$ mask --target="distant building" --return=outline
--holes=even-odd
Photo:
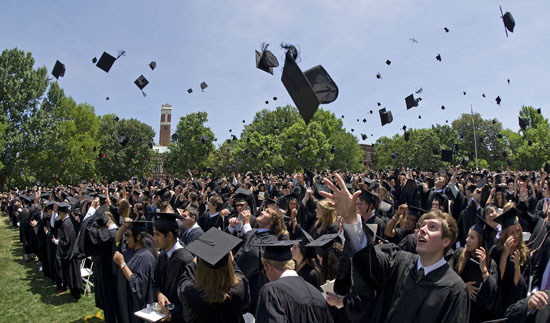
[[[364,151],[364,156],[363,160],[365,161],[365,168],[367,168],[367,167],[372,169],[374,166],[374,148],[372,145],[360,144],[359,143],[360,148]]]
[[[160,146],[162,146],[166,147],[170,143],[171,129],[171,118],[172,106],[169,104],[163,104],[161,110],[160,131],[159,138],[159,142]]]

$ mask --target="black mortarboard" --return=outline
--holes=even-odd
[[[444,27],[444,31],[448,33],[449,31],[450,30],[446,27]]]
[[[447,162],[452,163],[453,152],[452,150],[448,150],[444,149],[445,150],[441,150],[441,160]]]
[[[426,210],[422,208],[414,206],[408,206],[409,211],[409,215],[410,214],[414,216],[417,216],[418,218],[422,215],[429,212],[429,211]]]
[[[29,203],[33,201],[32,200],[29,196],[22,194],[20,194],[19,197],[25,201]]]
[[[539,114],[540,116],[541,112],[541,108],[537,108],[536,112],[537,110],[537,114]]]
[[[160,189],[162,190],[157,191],[155,195],[158,195],[160,198],[161,202],[169,201],[171,197],[171,192],[166,188]]]
[[[125,135],[124,134],[120,135],[117,139],[117,142],[124,147],[129,142],[129,138]]]
[[[146,95],[143,91],[144,87],[146,87],[149,83],[149,81],[142,75],[140,75],[134,82],[138,88],[142,91],[143,95],[146,96]]]
[[[58,208],[56,209],[60,212],[64,212],[65,213],[69,212],[70,206],[72,206],[68,203],[64,202],[58,202],[56,203]]]
[[[173,133],[175,134],[172,134],[171,139],[173,141],[177,141],[179,139],[179,135],[177,133]]]
[[[189,94],[193,92],[192,88],[189,88],[187,91]]]
[[[469,162],[469,158],[467,156],[463,155],[460,162],[460,165],[464,166],[468,166],[467,165]]]
[[[263,243],[251,244],[251,246],[256,247],[264,247],[264,252],[262,256],[264,259],[282,262],[288,261],[292,259],[291,247],[296,243],[301,242],[298,240],[282,240],[276,241]]]
[[[263,44],[262,47],[262,52],[256,51],[258,50],[255,51],[256,59],[256,66],[257,68],[273,75],[273,68],[279,66],[279,63],[275,55],[270,51],[266,48],[270,45],[268,44]]]
[[[66,68],[65,70],[65,65],[63,64],[58,60],[57,60],[51,73],[57,80],[59,77],[63,77],[65,74]]]
[[[388,59],[386,62],[387,65],[390,65],[391,63],[390,59],[389,61]]]
[[[47,201],[45,205],[47,209],[53,209],[53,207],[56,203],[55,201],[51,200],[49,201]]]
[[[358,198],[368,203],[373,203],[375,208],[375,209],[379,207],[378,206],[380,198],[379,198],[378,194],[374,193],[371,192],[367,190],[361,189],[361,194]]]
[[[297,194],[292,193],[286,196],[286,197],[288,201],[294,200],[298,200],[299,198]]]
[[[247,201],[252,197],[252,193],[248,190],[241,187],[240,187],[235,191],[234,200],[237,201]]]
[[[416,182],[412,179],[408,179],[403,189],[403,193],[404,191],[410,197],[412,197],[413,196],[417,189],[417,187]]]
[[[296,63],[290,49],[286,54],[285,62],[281,79],[285,87],[298,109],[306,124],[311,120],[320,103],[332,103],[338,97],[338,88],[330,76],[322,66],[318,65],[304,72],[302,72]]]
[[[550,174],[550,165],[547,161],[544,166],[544,170],[546,173]]]
[[[437,54],[436,56],[436,60],[440,62],[441,62],[442,59],[440,54]]]
[[[393,117],[391,111],[386,111],[386,108],[383,108],[379,110],[379,113],[382,126],[383,126],[392,122],[393,121]]]
[[[96,65],[99,68],[103,70],[108,73],[112,66],[116,60],[116,58],[106,52],[103,52],[103,53]]]
[[[521,213],[521,211],[514,207],[513,207],[504,212],[493,220],[493,221],[498,223],[502,225],[502,230],[504,230],[508,227],[513,225],[518,224],[518,218],[517,218]]]
[[[507,11],[502,16],[503,21],[505,28],[506,35],[508,38],[508,31],[513,32],[515,25],[515,21],[511,13]],[[500,7],[501,15],[502,13],[502,8]]]
[[[185,248],[206,263],[207,267],[214,269],[220,268],[227,264],[230,251],[239,245],[242,241],[242,240],[216,228],[212,228],[188,245]]]
[[[501,101],[502,101],[500,97],[501,96],[497,96],[495,99],[496,102],[499,106]]]
[[[40,194],[40,197],[43,199],[48,199],[50,195],[50,192],[44,192]]]
[[[205,91],[203,90],[205,89],[208,87],[207,83],[203,81],[203,82],[200,83],[200,84],[201,91]]]
[[[94,216],[94,220],[96,224],[100,227],[106,226],[109,221],[109,216],[103,212],[104,213],[98,214],[96,213]]]
[[[322,183],[315,183],[314,186],[314,196],[318,199],[324,199],[324,197],[320,195],[320,192],[324,192],[331,193],[331,192],[330,188],[326,185]]]
[[[148,231],[147,228],[152,222],[153,221],[140,220],[136,220],[131,222],[131,230],[133,234],[138,234],[142,232],[146,232]]]
[[[528,120],[520,117],[518,117],[519,127],[520,125],[521,130],[525,130],[528,124]]]
[[[367,135],[362,133],[361,132],[361,136],[362,140],[366,140],[367,139]]]
[[[405,98],[406,105],[407,109],[408,110],[414,107],[418,106],[418,101],[420,100],[415,99],[413,94],[411,94]]]
[[[152,69],[150,70],[154,70],[155,69],[157,64],[155,63],[157,62],[154,61],[150,62],[149,67]]]
[[[182,220],[182,218],[179,214],[173,213],[168,213],[156,212],[155,214],[154,212],[155,219],[154,224],[155,228],[163,230],[177,230],[179,227],[177,220],[178,219]]]
[[[405,141],[409,141],[410,137],[410,132],[406,131],[404,134],[404,139]]]
[[[325,234],[319,237],[315,240],[314,241],[309,243],[306,247],[324,247],[335,239],[339,237],[339,233],[332,233],[330,234]]]

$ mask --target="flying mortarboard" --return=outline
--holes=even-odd
[[[301,71],[295,60],[297,54],[296,49],[293,47],[287,50],[281,80],[286,89],[297,107],[306,124],[309,123],[318,107],[321,103],[325,104],[333,102],[338,97],[338,87],[323,67],[318,65],[304,72]]]
[[[405,98],[406,105],[407,109],[408,110],[414,107],[418,106],[418,102],[421,101],[421,98],[415,99],[413,94],[411,94]]]
[[[386,111],[386,108],[383,108],[379,110],[379,113],[382,126],[383,126],[392,122],[393,121],[393,117],[391,111]]]
[[[276,57],[272,52],[267,49],[269,44],[264,43],[261,48],[262,52],[255,50],[256,58],[256,66],[257,68],[273,75],[273,68],[279,66],[279,63]]]
[[[390,59],[389,61],[388,59],[386,62],[387,65],[390,65],[391,63]]]
[[[104,70],[107,74],[116,60],[116,58],[106,52],[103,52],[103,53],[96,65],[99,68],[103,70]]]
[[[508,11],[503,14],[502,7],[498,6],[500,7],[501,17],[503,21],[505,27],[505,31],[507,38],[508,36],[508,31],[513,32],[514,30],[515,25],[515,21],[511,13],[509,12]]]
[[[442,59],[440,54],[437,54],[436,59],[437,61],[441,62]]]
[[[452,163],[453,151],[451,150],[442,150],[441,153],[441,160],[447,162]]]
[[[189,88],[187,91],[189,94],[193,92],[192,88]]]
[[[124,134],[120,135],[117,139],[117,141],[122,147],[126,146],[129,141],[129,138],[125,135]]]
[[[495,99],[496,102],[499,106],[501,101],[502,101],[500,97],[501,96],[497,96]]]
[[[227,264],[230,251],[242,243],[242,240],[216,228],[212,228],[205,233],[186,247],[187,250],[205,262],[206,266],[212,269],[217,269],[222,267]]]
[[[202,92],[204,92],[204,88],[205,89],[208,87],[207,83],[203,81],[203,82],[200,83],[200,87]]]
[[[63,64],[58,60],[57,60],[51,73],[57,80],[60,77],[64,77],[66,69],[65,70],[65,65]]]
[[[150,70],[154,70],[155,69],[157,65],[155,61],[151,61],[153,62],[150,62],[149,67],[152,69]]]
[[[521,130],[525,130],[528,124],[528,120],[520,117],[518,117],[519,127],[520,125]]]
[[[149,83],[149,81],[142,75],[140,75],[134,82],[139,89],[141,90],[144,97],[146,96],[146,94],[143,90]]]

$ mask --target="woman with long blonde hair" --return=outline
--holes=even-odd
[[[525,297],[527,290],[527,283],[521,274],[528,260],[529,253],[523,239],[521,226],[516,216],[522,212],[515,208],[515,203],[509,202],[504,207],[504,212],[493,220],[501,225],[501,234],[496,243],[493,247],[490,254],[492,259],[497,263],[498,275],[499,279],[498,284],[499,285],[497,297],[494,308],[494,317],[502,317],[507,307]]]
[[[315,239],[325,234],[333,233],[338,232],[339,227],[338,225],[336,212],[334,207],[330,206],[328,200],[322,200],[317,202],[317,206],[315,210],[316,214],[316,220],[311,230],[310,231],[313,238]]]
[[[186,322],[242,322],[242,316],[249,305],[250,299],[248,281],[240,271],[233,266],[233,256],[230,250],[236,247],[240,243],[239,239],[215,228],[212,228],[188,246],[188,250],[197,256],[196,260],[187,267],[183,279],[178,288],[178,294],[183,306],[183,315]]]

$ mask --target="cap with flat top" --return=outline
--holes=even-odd
[[[58,60],[57,60],[51,73],[57,80],[59,77],[63,77],[65,74],[66,69],[64,64],[63,64]]]
[[[149,65],[149,67],[152,69],[150,70],[154,70],[155,69],[157,65],[155,61],[151,61]]]
[[[278,241],[263,243],[251,244],[251,246],[256,247],[264,247],[264,253],[262,256],[264,259],[283,262],[288,261],[292,259],[291,247],[295,244],[301,242],[298,240],[282,240]]]
[[[393,121],[393,117],[391,111],[386,111],[386,108],[383,108],[379,110],[380,119],[381,121],[381,125],[383,126],[392,122]]]
[[[419,99],[421,98],[415,99],[413,94],[408,95],[405,99],[407,110],[412,109],[410,108],[416,107],[418,106],[418,102],[422,99]]]
[[[281,80],[286,89],[297,107],[306,124],[312,119],[314,114],[318,108],[319,104],[324,103],[324,104],[333,102],[338,97],[338,87],[323,67],[318,65],[304,72],[303,73],[295,61],[297,54],[296,49],[292,47],[291,49],[287,50]]]
[[[103,53],[96,65],[99,68],[108,73],[112,66],[116,60],[116,58],[106,52],[103,52]]]
[[[57,210],[60,212],[66,213],[69,212],[71,205],[69,203],[63,202],[57,202]]]
[[[306,247],[324,247],[335,239],[339,237],[339,233],[333,233],[329,234],[325,234],[319,237],[313,241],[306,245]]]
[[[138,88],[142,91],[143,95],[146,96],[146,95],[143,91],[143,90],[149,83],[149,82],[145,77],[144,75],[140,75],[134,82]]]
[[[452,162],[453,155],[453,151],[451,150],[443,149],[445,150],[441,150],[441,160],[447,162],[452,163],[453,161]]]
[[[117,139],[117,141],[120,145],[124,147],[129,142],[129,138],[124,134],[121,134]]]
[[[510,226],[518,224],[518,217],[521,213],[521,212],[518,208],[513,207],[504,212],[493,220],[501,225],[503,230]]]
[[[279,66],[279,63],[275,55],[270,51],[266,48],[270,45],[268,44],[263,44],[261,49],[262,51],[260,52],[256,50],[255,52],[256,56],[256,66],[257,68],[273,75],[273,68]]]
[[[181,215],[174,213],[170,213],[156,212],[152,214],[155,218],[154,224],[155,228],[163,230],[177,230],[179,227],[177,220],[182,219]]]
[[[228,262],[229,252],[240,244],[242,240],[216,228],[212,228],[188,245],[186,249],[205,262],[206,266],[212,269],[217,269],[222,267]]]

